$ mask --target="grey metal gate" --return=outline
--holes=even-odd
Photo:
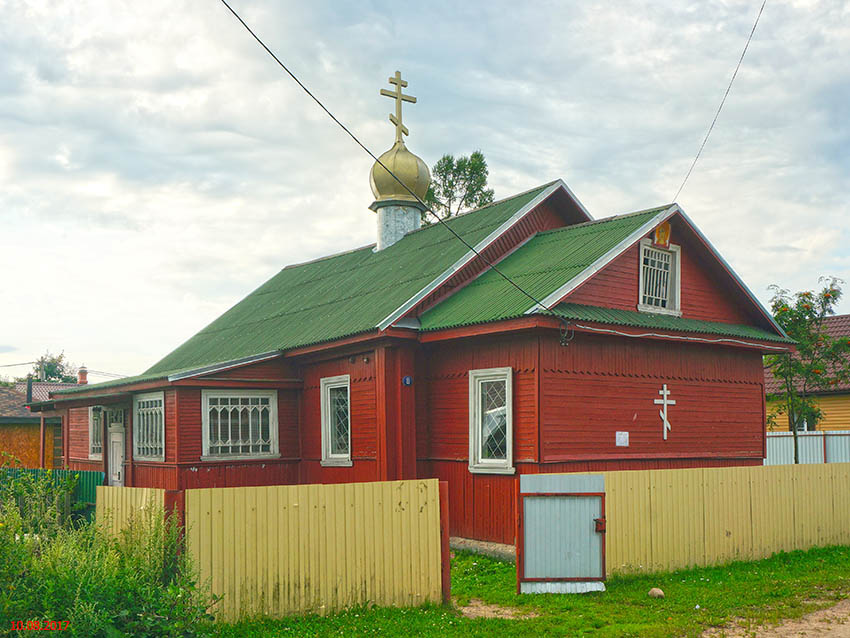
[[[580,593],[605,590],[605,500],[604,479],[603,475],[571,474],[521,475],[518,485],[517,500],[517,593]]]

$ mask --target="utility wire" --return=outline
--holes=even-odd
[[[757,16],[744,48],[722,99],[709,128],[700,146],[698,151],[672,201],[676,201],[692,172],[700,156],[717,121],[721,111],[730,92],[733,83],[741,66],[742,62],[750,44],[766,3],[766,0],[763,0]]]
[[[102,376],[114,378],[124,378],[128,375],[125,375],[114,373],[99,371],[88,368],[88,373],[93,374],[97,376]]]
[[[32,365],[37,363],[39,362],[33,361],[29,362],[26,362],[14,364],[8,364],[0,365],[0,367],[17,367],[27,365]]]
[[[277,63],[322,110],[359,146],[377,163],[387,171],[416,201],[454,236],[507,282],[545,311],[553,316],[563,320],[558,314],[550,310],[539,300],[506,275],[463,238],[453,229],[417,195],[367,147],[332,113],[278,57],[246,23],[226,0],[220,0],[224,5],[250,34]]]

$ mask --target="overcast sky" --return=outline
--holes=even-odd
[[[371,161],[283,73],[216,0],[72,1],[0,0],[0,298],[0,365],[32,360],[48,349],[97,370],[128,374],[144,370],[286,265],[370,243],[376,238],[368,178]],[[642,2],[289,2],[233,0],[234,6],[302,80],[378,154],[391,146],[394,131],[386,119],[393,103],[377,93],[399,68],[419,102],[405,108],[409,147],[431,165],[444,153],[465,154],[480,148],[488,161],[497,198],[561,177],[596,218],[671,201],[709,125],[758,12],[759,0]],[[744,63],[704,154],[678,201],[758,296],[767,303],[771,282],[793,290],[817,287],[820,274],[850,279],[850,5],[845,1],[768,2]],[[23,374],[26,368],[0,368],[0,375]],[[850,295],[840,309],[850,313]]]

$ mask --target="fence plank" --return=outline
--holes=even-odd
[[[153,507],[164,508],[165,496],[165,490],[152,488],[140,488],[97,486],[96,491],[96,521],[101,524],[108,522],[113,533],[117,533],[126,526],[130,518],[139,511]]]

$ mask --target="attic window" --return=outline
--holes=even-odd
[[[639,311],[681,316],[680,305],[680,247],[672,244],[666,249],[653,245],[649,239],[643,239],[640,248],[639,281],[639,302],[637,307]]]

